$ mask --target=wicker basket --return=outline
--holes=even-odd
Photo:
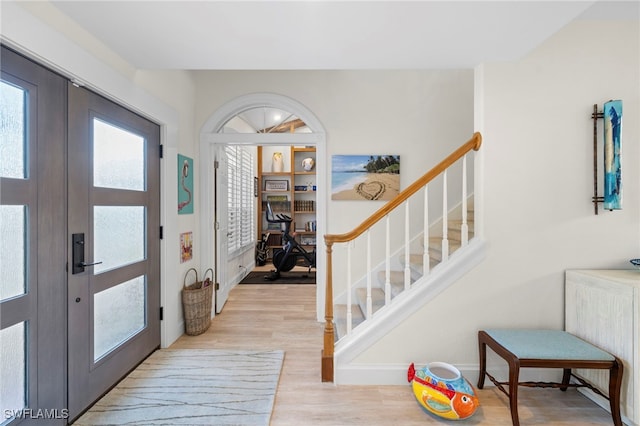
[[[211,321],[211,315],[213,292],[213,270],[210,268],[205,271],[204,277],[204,281],[199,281],[196,269],[190,268],[185,275],[182,292],[182,300],[185,324],[185,331],[187,335],[198,335],[203,333],[209,328]],[[195,275],[195,283],[186,286],[186,281],[190,271],[193,271]],[[211,270],[211,278],[207,278],[207,273]]]

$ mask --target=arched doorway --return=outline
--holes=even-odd
[[[322,272],[326,263],[326,254],[321,236],[326,233],[326,204],[328,185],[328,163],[326,151],[326,133],[321,123],[310,110],[298,102],[286,96],[269,93],[255,93],[239,97],[221,106],[204,124],[200,134],[200,159],[201,169],[200,180],[201,229],[203,236],[200,245],[203,260],[225,267],[226,261],[226,253],[218,247],[216,215],[216,179],[214,165],[220,156],[223,148],[229,145],[263,146],[280,145],[302,145],[315,147],[317,166],[316,172],[318,185],[316,197],[317,239],[317,287],[316,301],[318,321],[324,321],[325,276]],[[217,295],[221,305],[226,299],[228,293],[235,284],[227,285],[222,282]],[[273,130],[283,123],[293,128],[294,132],[279,132]]]

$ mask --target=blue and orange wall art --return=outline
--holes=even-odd
[[[622,113],[622,100],[612,100],[604,104],[603,112],[604,122],[604,208],[609,210],[622,209],[621,155],[621,135]]]

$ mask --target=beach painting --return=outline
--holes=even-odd
[[[400,191],[400,155],[332,155],[331,200],[380,200],[387,201],[393,199]]]

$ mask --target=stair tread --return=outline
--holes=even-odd
[[[392,299],[402,292],[404,289],[404,271],[390,271],[390,277],[391,297]],[[378,271],[377,276],[379,282],[384,285],[386,281],[386,271]],[[413,283],[415,280],[412,276],[409,282]]]
[[[385,305],[385,293],[382,289],[378,288],[371,288],[372,310],[372,314],[378,310]],[[356,288],[356,297],[359,306],[362,312],[365,313],[366,318],[367,294],[367,288]]]
[[[334,319],[335,331],[338,339],[344,337],[347,333],[347,304],[338,304],[334,306]],[[352,322],[352,329],[363,322],[364,322],[365,318],[360,308],[357,304],[351,304]]]
[[[410,268],[421,276],[423,275],[423,254],[418,254],[412,253],[409,260]],[[431,269],[435,267],[439,262],[440,264],[441,259],[430,255],[429,258],[429,268]],[[405,263],[405,257],[403,253],[399,258],[401,264],[404,265]]]
[[[442,237],[430,237],[429,240],[429,247],[430,249],[441,250],[442,246]],[[456,239],[451,238],[447,238],[449,245],[450,249],[451,248],[455,247],[456,248],[460,247],[461,243],[461,241]]]

